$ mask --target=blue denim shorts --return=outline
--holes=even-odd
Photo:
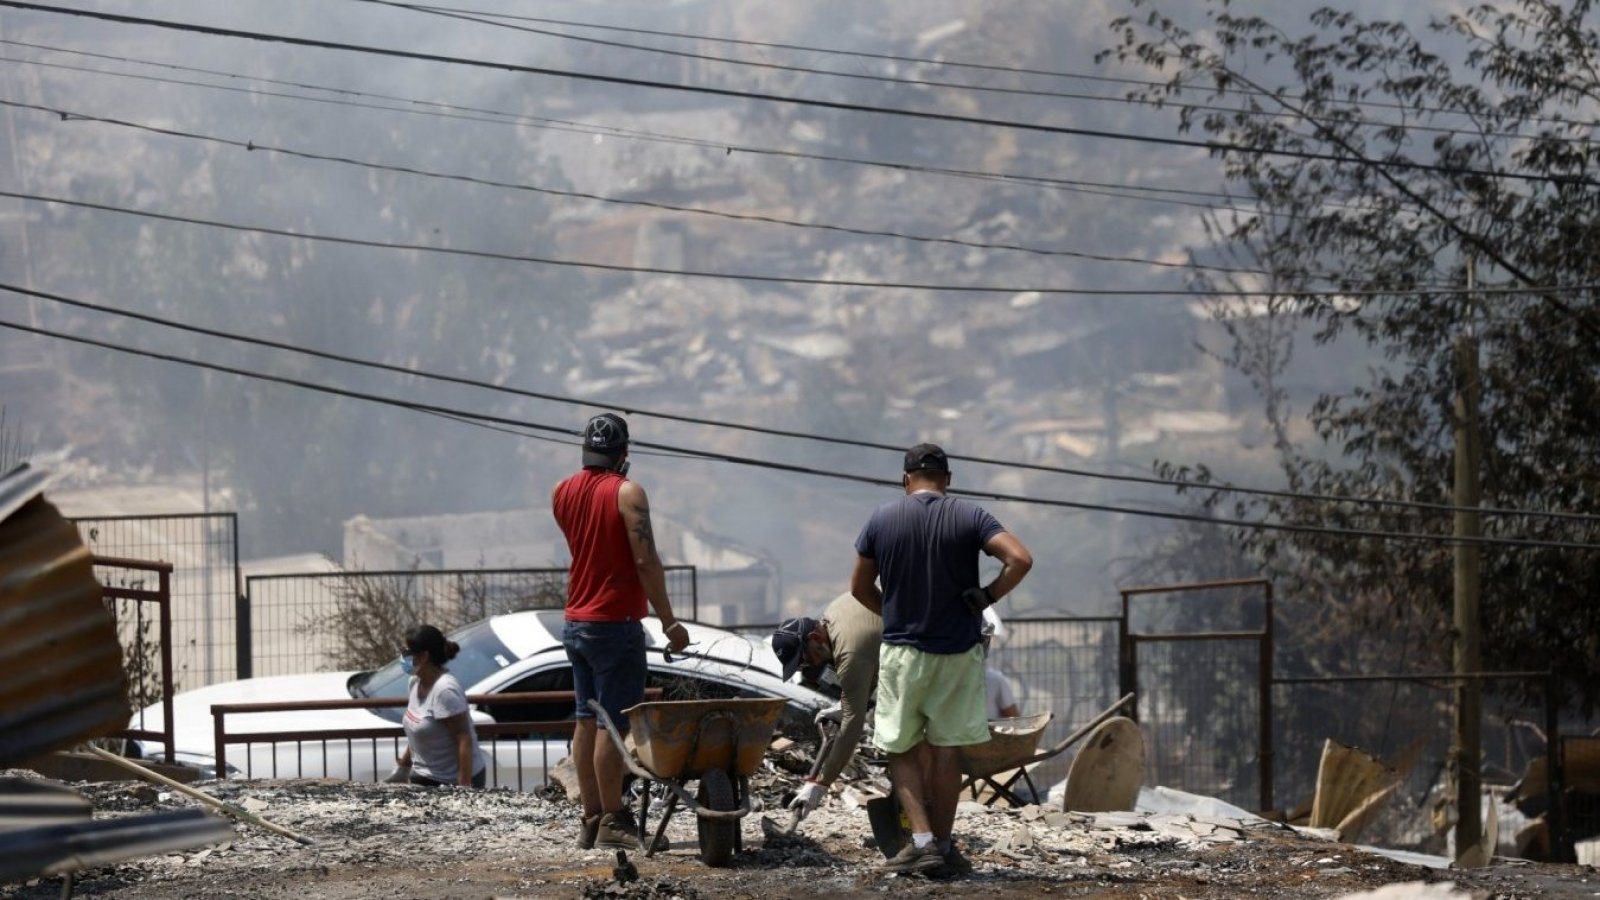
[[[597,699],[619,731],[628,731],[629,724],[622,711],[643,701],[647,674],[644,627],[638,622],[600,622],[566,621],[563,633],[563,644],[573,668],[574,691],[576,696],[576,716],[580,719],[596,717],[594,711],[588,707],[588,700]]]

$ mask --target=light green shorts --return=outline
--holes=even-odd
[[[959,654],[933,654],[905,645],[882,644],[880,648],[879,678],[874,721],[874,744],[887,753],[905,753],[924,740],[933,746],[951,747],[983,744],[990,738],[986,715],[984,660],[981,644]]]

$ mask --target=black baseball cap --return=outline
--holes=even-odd
[[[949,472],[949,462],[944,450],[936,444],[928,443],[920,443],[910,448],[906,453],[904,459],[904,472],[928,471]]]
[[[806,641],[809,635],[820,628],[818,620],[808,617],[799,617],[786,620],[780,624],[771,637],[771,643],[775,654],[782,665],[782,679],[787,682],[799,668],[806,664],[805,651]]]
[[[627,450],[629,443],[628,425],[621,416],[607,412],[592,417],[585,426],[582,437],[583,443],[583,466],[610,467],[623,452]]]

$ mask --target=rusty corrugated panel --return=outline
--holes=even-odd
[[[23,505],[40,494],[47,480],[45,473],[31,467],[28,463],[23,463],[4,474],[0,479],[0,521],[7,519]]]
[[[37,471],[22,467],[0,478],[0,510],[9,513],[0,524],[0,649],[0,670],[8,673],[0,682],[0,767],[9,766],[64,746],[121,729],[130,718],[121,650],[111,613],[104,607],[89,553],[76,528],[42,497],[43,480]]]

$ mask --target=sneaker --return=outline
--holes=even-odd
[[[940,864],[936,867],[930,868],[925,874],[931,878],[942,880],[965,877],[971,875],[973,871],[973,866],[970,860],[962,854],[958,846],[952,841],[949,851],[943,854]]]
[[[603,814],[598,822],[594,843],[595,848],[634,850],[639,846],[637,823],[631,810],[625,809]]]
[[[923,872],[943,864],[944,856],[938,849],[936,844],[931,843],[919,849],[909,842],[896,855],[881,864],[883,870],[895,873]]]
[[[577,848],[587,850],[594,847],[599,826],[602,816],[596,815],[581,818],[580,827],[578,834]]]

